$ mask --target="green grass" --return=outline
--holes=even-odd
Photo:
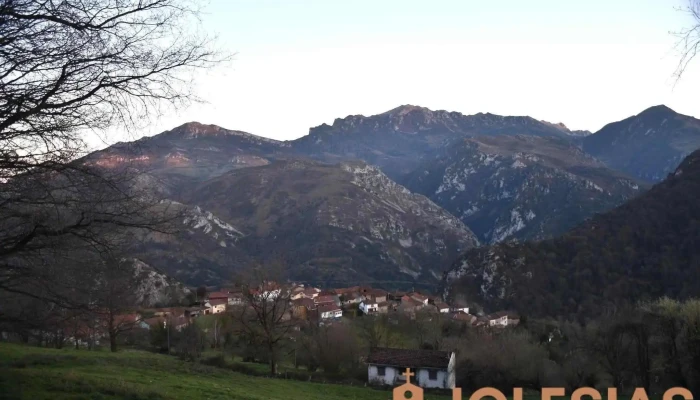
[[[67,349],[59,350],[0,343],[0,398],[7,399],[59,400],[64,399],[153,399],[173,399],[194,400],[198,399],[297,400],[386,400],[391,398],[391,392],[358,387],[304,382],[289,380],[253,377],[218,368],[181,361],[173,357],[137,351],[124,351],[114,354],[102,351],[95,352]],[[426,400],[445,400],[449,398],[427,394]]]

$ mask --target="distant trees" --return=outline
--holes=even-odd
[[[320,326],[316,324],[310,323],[295,336],[299,361],[311,371],[315,371],[319,366],[325,372],[335,374],[341,371],[354,371],[358,368],[361,351],[358,338],[349,323],[338,323]]]
[[[104,168],[85,159],[77,161],[85,152],[84,134],[90,132],[103,134],[116,127],[132,130],[165,105],[180,107],[195,99],[188,85],[188,78],[194,70],[210,67],[222,60],[212,48],[210,39],[187,30],[198,11],[191,0],[98,0],[76,1],[11,0],[0,3],[0,290],[43,300],[63,308],[71,307],[83,271],[74,266],[75,254],[109,251],[120,233],[135,228],[166,230],[171,211],[154,196],[141,188],[137,174],[129,168]],[[0,318],[11,318],[3,307]]]
[[[443,330],[445,326],[445,320],[443,314],[425,308],[415,312],[415,319],[404,320],[402,325],[415,342],[415,346],[419,348],[424,348],[438,350],[442,350],[442,343],[445,336]]]

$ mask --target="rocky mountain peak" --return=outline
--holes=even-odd
[[[402,116],[412,112],[427,113],[432,113],[433,111],[429,109],[424,107],[407,104],[406,105],[402,105],[393,109],[379,115],[387,115],[396,117],[397,116]]]
[[[664,105],[656,105],[658,106],[653,106],[641,112],[638,116],[655,117],[661,117],[670,116],[678,114],[670,108]]]
[[[656,182],[665,178],[689,154],[700,147],[700,120],[695,118],[677,113],[665,105],[659,105],[647,109],[636,115],[617,122],[610,123],[594,134],[584,138],[583,147],[585,151],[603,161],[611,167],[650,182]]]
[[[163,132],[155,137],[161,137],[183,139],[212,138],[217,137],[236,137],[248,142],[260,144],[264,143],[282,146],[289,146],[283,142],[259,136],[241,131],[226,129],[216,125],[210,124],[204,124],[194,121],[179,126],[169,131]]]
[[[185,134],[191,137],[195,137],[205,135],[214,135],[226,130],[216,125],[210,124],[203,124],[199,122],[193,121],[192,122],[188,122],[173,129],[168,132],[174,133]]]

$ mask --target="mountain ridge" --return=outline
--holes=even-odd
[[[605,213],[598,214],[560,237],[539,242],[503,243],[471,250],[462,255],[444,276],[445,297],[465,296],[490,308],[512,307],[534,316],[584,317],[600,314],[602,309],[622,306],[631,302],[666,296],[684,298],[700,295],[697,277],[700,269],[700,210],[695,203],[700,191],[700,150],[696,150],[681,163],[672,174],[645,193]]]

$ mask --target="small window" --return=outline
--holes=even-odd
[[[378,376],[385,376],[385,367],[377,367],[377,372]]]
[[[429,380],[435,381],[436,379],[437,381],[438,372],[437,370],[429,370]]]

